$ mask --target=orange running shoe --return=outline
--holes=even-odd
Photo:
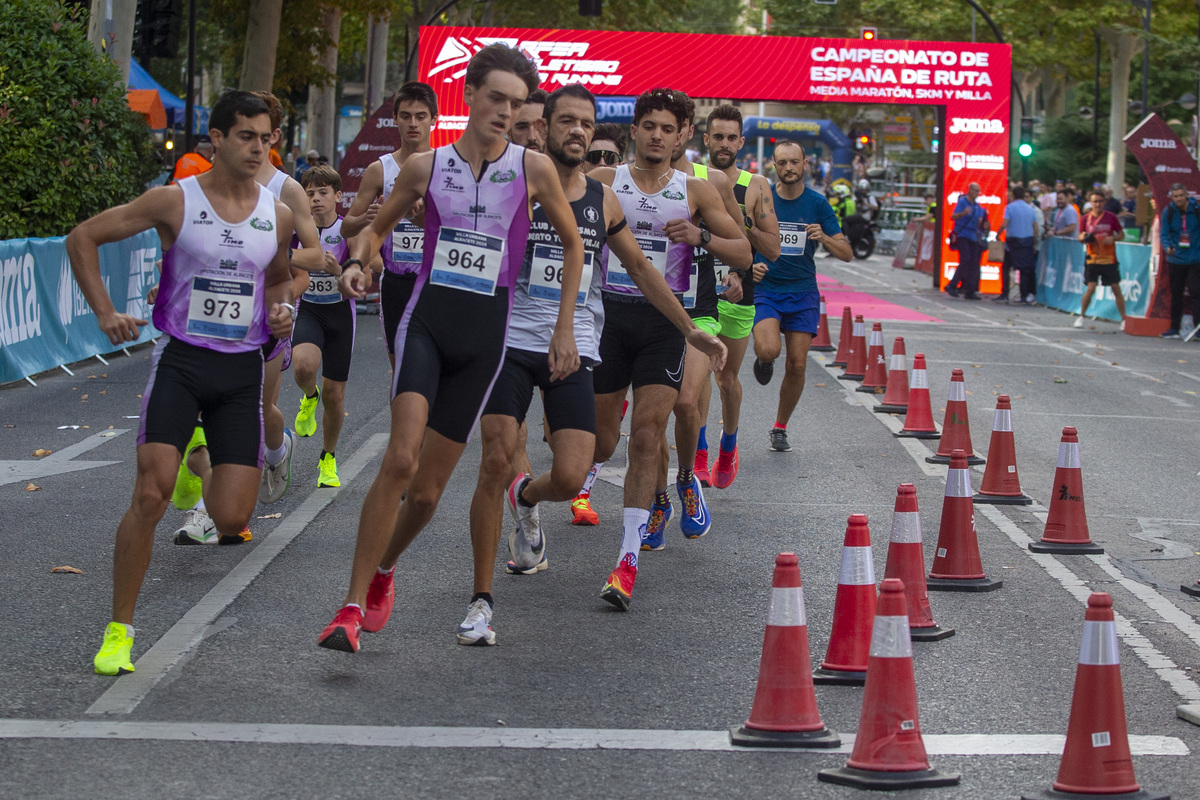
[[[572,524],[583,526],[595,526],[599,524],[599,520],[598,513],[593,510],[590,504],[590,492],[582,492],[571,502],[572,517],[573,515]]]
[[[611,572],[601,593],[601,598],[622,611],[627,611],[631,600],[631,596],[638,569],[634,563],[635,554],[627,553],[615,569]]]

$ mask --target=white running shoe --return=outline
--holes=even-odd
[[[515,478],[507,493],[509,507],[516,524],[509,534],[508,543],[511,559],[506,566],[506,572],[513,574],[531,575],[546,569],[548,564],[545,554],[545,537],[540,527],[539,513],[537,506],[527,507],[518,500],[521,492],[530,481],[530,477],[523,473]]]
[[[1076,318],[1073,323],[1073,328],[1080,328],[1084,327],[1084,317],[1081,315]]]
[[[290,429],[284,429],[284,443],[285,453],[283,458],[277,465],[264,464],[258,496],[258,503],[269,504],[277,502],[284,494],[290,485],[291,473],[291,464],[296,445],[296,436]]]
[[[490,625],[493,612],[492,607],[482,598],[474,601],[469,605],[467,616],[459,626],[457,632],[458,642],[463,645],[489,646],[495,644],[496,636]]]
[[[181,528],[175,531],[173,540],[176,545],[214,545],[218,543],[218,536],[214,522],[204,509],[192,509],[186,512],[184,523]]]

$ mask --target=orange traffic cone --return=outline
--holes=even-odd
[[[902,337],[896,337],[894,341],[891,362],[888,369],[888,377],[886,390],[882,401],[874,407],[874,411],[878,413],[907,413],[909,398],[909,387],[905,345]]]
[[[956,368],[952,372],[949,394],[942,429],[942,435],[936,455],[925,458],[928,463],[949,464],[952,452],[961,449],[967,454],[968,465],[984,464],[985,460],[974,455],[971,439],[966,400],[965,384],[962,370]]]
[[[816,336],[811,343],[809,347],[809,351],[824,352],[829,352],[835,349],[831,342],[826,311],[825,297],[821,294],[820,299],[818,330]]]
[[[865,680],[870,644],[872,621],[875,613],[876,595],[875,577],[867,515],[853,514],[849,517],[845,536],[834,608],[832,632],[824,661],[814,673],[814,683],[825,685],[862,685]]]
[[[970,475],[965,452],[957,449],[952,455],[948,473],[936,554],[927,583],[928,590],[975,592],[987,592],[1001,588],[1003,581],[988,579],[983,571],[974,520]]]
[[[997,401],[992,435],[989,446],[987,463],[980,490],[973,497],[974,503],[1004,505],[1031,505],[1033,500],[1022,492],[1016,463],[1015,444],[1011,421],[1011,403],[1008,395],[1000,395]]]
[[[867,348],[865,326],[862,315],[856,315],[853,325],[848,362],[842,375],[838,376],[840,380],[859,381],[865,377],[867,364]]]
[[[758,683],[749,720],[743,726],[730,730],[733,744],[742,746],[835,748],[840,746],[840,737],[825,727],[819,715],[810,671],[811,667],[804,601],[797,555],[793,553],[781,553],[776,557],[768,616],[761,657]]]
[[[891,790],[957,785],[962,777],[955,773],[947,774],[931,768],[921,735],[904,586],[899,579],[885,579],[879,596],[870,647],[870,662],[859,723],[852,753],[845,767],[818,771],[819,780],[858,788]]]
[[[841,367],[846,367],[848,363],[853,328],[851,306],[844,306],[842,320],[839,332],[839,340],[837,349],[834,360],[831,363],[832,366]]]
[[[911,638],[915,641],[934,641],[944,639],[954,635],[954,629],[939,627],[933,619],[925,577],[925,566],[916,490],[914,484],[901,484],[898,489],[895,505],[884,579],[893,578],[901,580],[905,588]]]
[[[1028,546],[1031,552],[1062,554],[1100,554],[1105,551],[1090,539],[1084,503],[1081,468],[1077,431],[1073,426],[1063,428],[1050,506],[1042,539],[1038,542],[1031,542]]]
[[[1023,800],[1051,800],[1055,798],[1097,798],[1139,800],[1169,800],[1169,796],[1142,790],[1135,778],[1128,736],[1119,659],[1118,643],[1111,595],[1097,591],[1089,596],[1065,745],[1058,774],[1051,790],[1023,796]]]
[[[859,392],[876,393],[885,389],[887,384],[887,370],[884,351],[881,323],[877,322],[873,325],[868,345],[866,373],[861,385],[855,389]]]
[[[903,428],[893,436],[929,439],[938,439],[941,435],[933,421],[924,353],[917,353],[914,359],[907,411]]]

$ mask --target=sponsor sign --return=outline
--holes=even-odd
[[[1041,304],[1064,311],[1078,312],[1085,288],[1084,280],[1085,246],[1076,240],[1065,237],[1047,237],[1039,250],[1037,270],[1037,299]],[[1126,302],[1127,315],[1136,317],[1145,316],[1149,302],[1151,248],[1144,245],[1117,243],[1116,247],[1120,273],[1120,287]],[[1115,321],[1120,319],[1112,292],[1107,286],[1097,286],[1088,314]]]
[[[551,91],[569,83],[581,83],[599,96],[633,97],[656,86],[671,86],[695,97],[804,102],[902,103],[945,106],[948,123],[944,134],[945,192],[964,193],[971,182],[978,182],[985,196],[1004,198],[1007,187],[1011,72],[1011,47],[987,43],[898,41],[611,31],[544,30],[445,26],[420,28],[419,78],[435,87],[442,115],[433,142],[435,146],[452,142],[467,120],[462,95],[466,64],[478,49],[497,41],[524,50],[538,66],[544,88]],[[999,290],[996,265],[984,269],[984,292]],[[1002,223],[1003,201],[987,206],[993,231]],[[950,231],[953,202],[942,203],[942,231]],[[942,262],[958,257],[942,243]],[[960,154],[953,167],[950,153]]]

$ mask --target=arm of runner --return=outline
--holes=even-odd
[[[709,182],[718,190],[726,211],[734,222],[740,233],[748,238],[748,232],[744,226],[744,215],[733,191],[733,184],[724,173],[716,170],[709,170]],[[736,303],[742,299],[741,275],[731,269],[721,283],[726,287],[723,298],[729,302]]]
[[[350,255],[339,281],[339,288],[345,297],[361,299],[366,295],[371,283],[371,277],[368,268],[388,234],[417,201],[422,199],[432,171],[433,151],[411,156],[396,181],[392,192],[382,205],[373,221],[349,246]]]
[[[289,177],[284,183],[279,200],[291,211],[295,233],[302,248],[292,252],[292,266],[306,272],[327,272],[335,276],[340,274],[340,266],[334,261],[334,271],[329,272],[329,264],[320,245],[320,235],[311,213],[310,202],[300,183]]]
[[[65,241],[74,278],[96,315],[99,327],[114,346],[138,340],[141,326],[148,324],[148,320],[117,311],[102,280],[98,250],[100,245],[119,241],[152,228],[157,229],[164,252],[172,245],[183,218],[183,191],[176,186],[153,188],[129,203],[109,209],[81,223],[72,230]]]
[[[383,170],[380,162],[376,160],[367,167],[361,180],[358,191],[342,222],[342,232],[348,238],[352,238],[361,232],[373,221],[381,206],[378,199],[383,189]]]
[[[747,231],[747,236],[754,250],[768,260],[774,260],[779,258],[781,247],[778,219],[775,212],[769,183],[762,175],[755,175],[751,180],[750,188],[757,188],[757,193],[748,210],[752,225]]]
[[[548,353],[548,363],[552,381],[566,378],[579,368],[580,362],[574,334],[574,309],[582,273],[584,254],[583,242],[578,230],[573,212],[564,194],[555,169],[548,156],[527,150],[525,157],[527,181],[531,188],[530,201],[540,203],[563,246],[563,272],[561,282],[561,295],[557,318]]]
[[[712,369],[716,371],[723,368],[727,353],[725,345],[717,338],[700,330],[689,316],[660,273],[653,267],[642,252],[628,226],[616,195],[606,185],[605,194],[605,216],[609,233],[608,242],[611,257],[617,257],[644,297],[677,328],[684,333],[688,343],[709,356]]]
[[[689,202],[693,204],[695,215],[704,221],[712,237],[707,245],[703,245],[705,249],[733,269],[748,269],[752,264],[752,254],[749,242],[741,231],[741,226],[730,217],[718,192],[710,182],[689,177],[688,182]],[[694,247],[702,246],[701,230],[690,220],[680,218],[668,221],[663,229],[671,242],[685,242]]]
[[[294,299],[293,276],[294,270],[289,263],[288,253],[294,222],[292,212],[286,204],[276,201],[276,217],[278,236],[278,249],[267,269],[264,278],[264,298],[267,311],[267,321],[273,337],[282,338],[290,335],[294,318]]]

